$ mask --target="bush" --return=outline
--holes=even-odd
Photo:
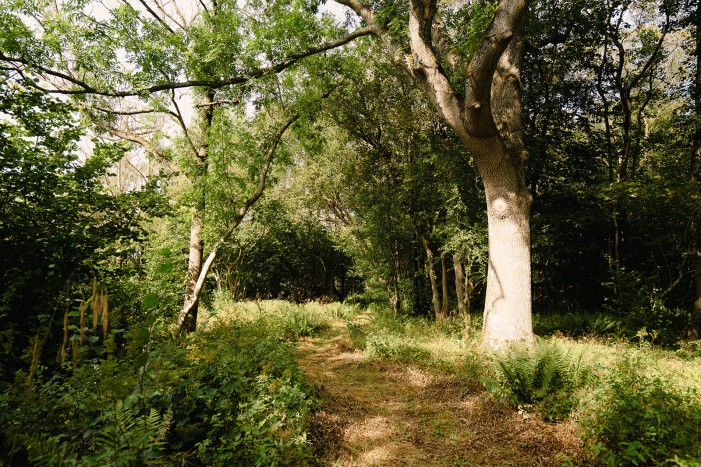
[[[536,408],[542,413],[544,419],[548,421],[558,421],[568,417],[577,403],[576,393],[580,389],[593,383],[595,376],[590,366],[584,364],[582,354],[574,355],[563,350],[557,343],[540,341],[534,350],[526,349],[514,349],[496,359],[498,373],[501,377],[503,386],[515,403]]]
[[[283,339],[284,330],[270,325],[269,321],[263,318],[254,321],[212,325],[180,341],[148,330],[134,330],[130,335],[127,352],[120,358],[85,361],[70,372],[68,363],[60,373],[38,372],[33,385],[29,385],[27,376],[19,373],[14,384],[0,388],[0,444],[4,451],[2,460],[9,464],[58,465],[140,465],[150,463],[165,464],[238,465],[297,465],[309,463],[311,451],[306,440],[306,432],[316,401],[302,379],[291,344]]]
[[[346,325],[350,338],[354,348],[360,350],[365,350],[367,343],[367,334],[366,326],[355,322],[347,322]]]
[[[685,360],[691,360],[695,358],[701,358],[701,340],[694,340],[696,341],[680,342],[679,346],[676,352],[677,356]]]
[[[692,311],[679,308],[669,308],[658,298],[652,297],[647,305],[635,308],[627,317],[625,321],[625,325],[630,335],[634,335],[642,339],[648,339],[654,344],[658,344],[664,346],[669,346],[678,342],[680,338],[689,327],[692,321]]]
[[[605,387],[594,396],[592,406],[581,422],[583,437],[596,463],[607,465],[663,465],[674,462],[680,465],[698,464],[701,459],[701,403],[698,393],[678,389],[657,377],[649,377],[640,373],[640,361],[636,358],[627,357],[617,364],[616,368],[612,371]]]

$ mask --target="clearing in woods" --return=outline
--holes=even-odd
[[[354,350],[344,321],[334,320],[332,328],[320,336],[301,340],[297,345],[299,364],[307,379],[321,388],[320,394],[324,407],[313,419],[311,438],[323,464],[342,466],[398,465],[435,466],[460,465],[472,466],[537,465],[562,465],[565,458],[578,459],[581,447],[570,426],[545,423],[535,415],[522,413],[468,388],[456,377],[425,366],[407,365],[378,360],[370,361],[363,352]]]

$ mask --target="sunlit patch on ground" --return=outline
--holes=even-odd
[[[380,360],[369,361],[363,352],[354,350],[344,323],[336,319],[329,330],[320,337],[304,339],[298,343],[299,363],[308,380],[321,388],[320,395],[325,408],[315,416],[311,438],[317,446],[321,461],[328,465],[344,466],[387,465],[476,465],[491,466],[514,465],[562,465],[562,455],[576,458],[581,448],[580,443],[571,426],[546,424],[538,416],[519,412],[482,394],[465,392],[456,376],[418,365],[407,365]]]

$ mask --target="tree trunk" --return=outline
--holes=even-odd
[[[427,257],[427,263],[430,282],[432,293],[432,301],[436,320],[440,321],[442,317],[441,312],[441,298],[434,266],[434,254],[427,240],[422,237],[424,247]]]
[[[531,310],[530,237],[529,223],[531,196],[525,185],[524,166],[527,154],[524,148],[521,123],[520,70],[524,52],[524,42],[521,34],[529,0],[501,0],[469,63],[464,90],[457,90],[445,71],[463,66],[451,45],[452,38],[444,29],[444,23],[435,19],[439,9],[438,0],[409,0],[409,17],[408,28],[410,53],[404,53],[405,45],[396,41],[390,31],[378,21],[375,12],[360,0],[336,0],[352,9],[363,18],[376,35],[381,38],[395,63],[421,83],[443,122],[453,129],[471,155],[483,180],[486,194],[489,229],[489,269],[482,343],[494,349],[521,342],[531,345],[533,341]]]
[[[461,260],[457,254],[453,254],[453,265],[455,273],[455,286],[457,306],[459,316],[464,320],[464,334],[465,338],[469,338],[470,327],[469,300],[468,294],[465,286],[464,285],[467,281]]]
[[[441,253],[440,259],[441,261],[441,271],[442,293],[441,319],[447,319],[449,312],[449,295],[448,276],[448,272],[445,257],[445,253]]]
[[[198,301],[207,276],[218,254],[219,249],[226,243],[244,218],[249,209],[260,197],[264,190],[276,150],[285,132],[300,117],[296,113],[288,120],[278,132],[271,143],[257,187],[253,194],[245,200],[234,217],[233,221],[212,248],[205,261],[202,265],[191,294],[186,299],[178,318],[178,333],[191,332],[196,324],[196,313]],[[209,105],[204,108],[210,108],[213,106]],[[189,327],[192,322],[192,329]]]
[[[694,13],[696,66],[693,89],[696,127],[694,133],[693,149],[691,165],[691,182],[698,186],[701,173],[701,52],[701,2],[699,2]],[[693,307],[694,313],[693,320],[694,329],[697,339],[701,334],[701,208],[697,207],[696,211],[691,213],[692,220],[691,225],[692,246],[694,283],[694,299]]]
[[[480,167],[486,194],[488,219],[488,243],[489,251],[487,285],[483,323],[482,344],[491,348],[498,349],[520,341],[530,346],[534,340],[532,329],[530,232],[530,215],[531,197],[520,169],[511,163],[511,158],[504,152],[501,164],[492,164]]]
[[[401,268],[399,248],[397,243],[395,242],[392,249],[392,253],[394,262],[393,267],[393,280],[391,297],[394,315],[398,316],[401,311],[401,292],[400,288],[401,278]]]
[[[193,209],[191,225],[187,280],[183,308],[188,308],[189,310],[184,326],[187,332],[192,332],[196,330],[199,299],[200,294],[197,288],[197,282],[202,270],[204,245],[203,234],[205,210],[205,193],[202,186],[195,186],[199,197]],[[202,99],[202,105],[200,112],[200,141],[195,158],[195,167],[196,173],[193,178],[196,185],[202,185],[208,170],[208,153],[209,143],[208,138],[213,116],[213,107],[214,91],[207,88]]]
[[[190,237],[187,278],[185,296],[185,304],[192,302],[192,310],[186,323],[186,328],[188,332],[193,332],[196,328],[198,306],[199,296],[195,297],[194,294],[196,284],[202,268],[204,242],[202,238],[203,226],[204,207],[199,205],[195,209],[192,215]]]

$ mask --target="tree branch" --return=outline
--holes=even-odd
[[[144,7],[151,16],[155,19],[172,34],[175,34],[174,30],[170,28],[170,26],[147,4],[145,0],[138,0],[140,4]]]
[[[170,162],[169,158],[165,152],[149,141],[138,134],[119,129],[112,127],[104,122],[97,119],[92,119],[93,123],[98,127],[119,138],[136,143],[143,147],[147,151],[165,162]]]
[[[0,52],[0,61],[23,65],[25,67],[34,68],[46,75],[64,80],[82,89],[47,89],[34,84],[33,87],[48,93],[68,95],[80,95],[91,94],[112,97],[124,97],[137,96],[190,87],[207,87],[213,89],[218,89],[228,86],[245,83],[252,79],[259,78],[269,74],[281,72],[305,58],[345,45],[360,37],[378,33],[377,27],[373,25],[359,28],[343,37],[309,48],[305,51],[290,55],[284,60],[276,64],[265,67],[255,69],[240,75],[218,80],[188,80],[180,82],[173,82],[165,83],[122,91],[98,89],[85,82],[63,72],[45,67],[21,57],[8,56]],[[22,74],[21,69],[16,70]]]
[[[189,131],[183,117],[176,100],[175,99],[174,91],[171,91],[170,99],[175,109],[174,116],[178,124],[181,128],[183,130],[184,136],[190,148],[193,152],[194,157],[198,157],[198,150],[194,144],[190,136]]]
[[[502,54],[506,49],[512,38],[515,30],[523,20],[530,0],[501,0],[494,17],[475,53],[468,68],[466,81],[464,109],[465,121],[468,131],[471,135],[483,138],[494,136],[498,133],[491,111],[490,99],[493,76]]]

